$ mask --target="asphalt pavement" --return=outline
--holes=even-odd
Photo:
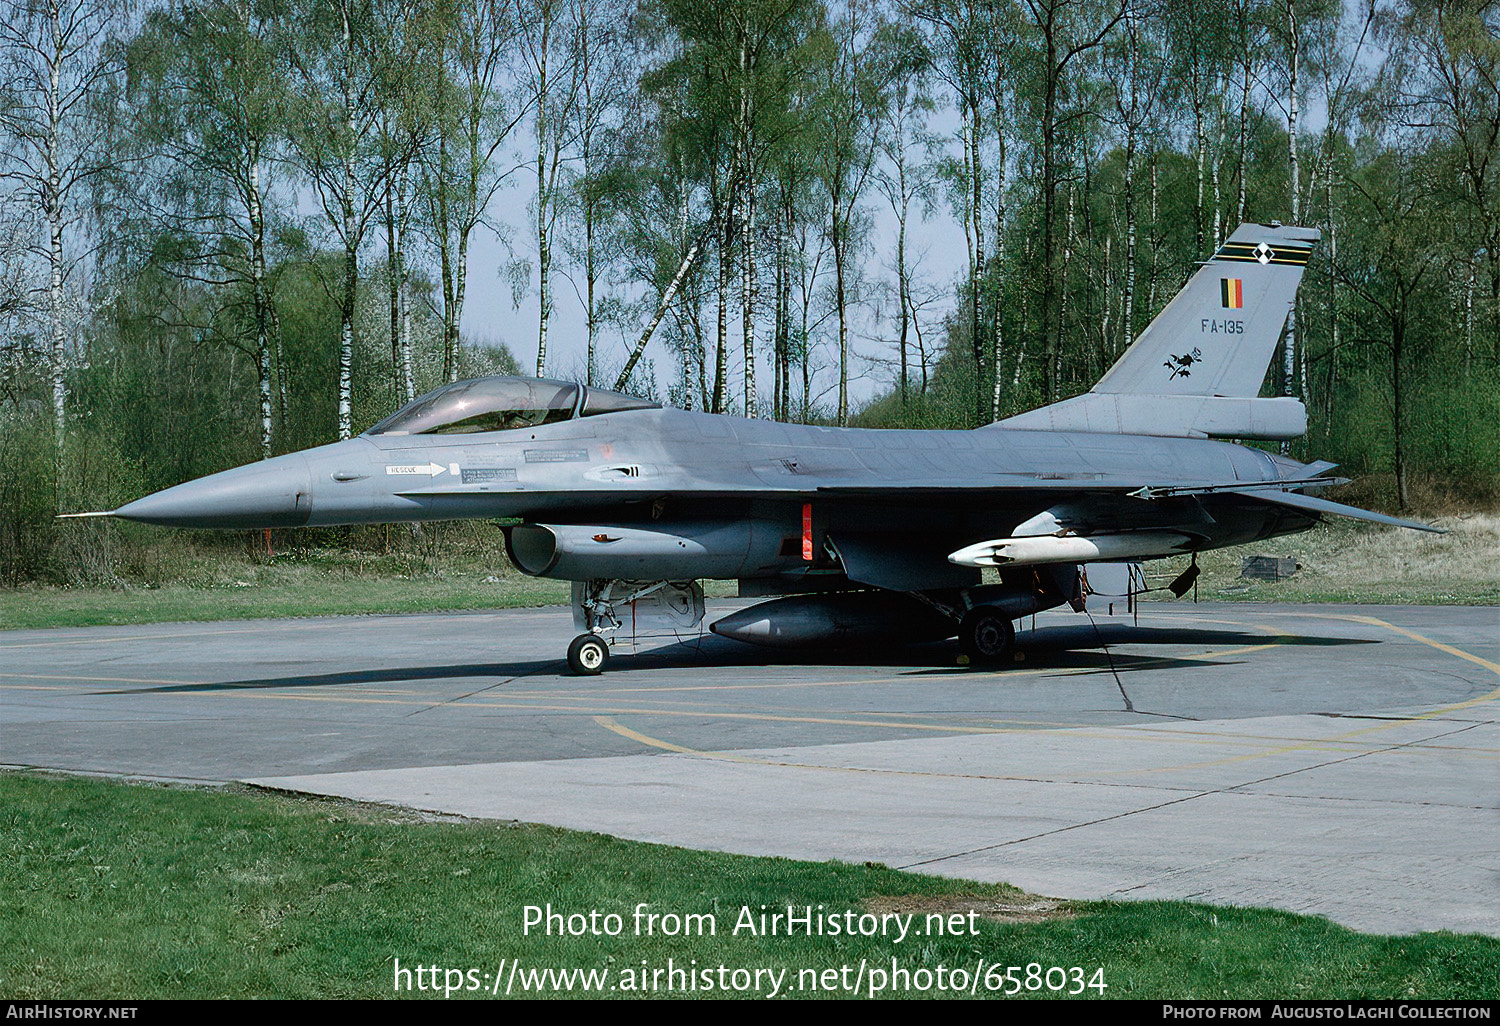
[[[0,634],[0,764],[156,779],[238,782],[472,816],[547,823],[690,847],[887,865],[1020,886],[1056,897],[1175,898],[1292,909],[1382,934],[1442,929],[1500,935],[1500,610],[1493,608],[1180,604],[1146,604],[1138,618],[1046,613],[1021,632],[1018,660],[998,671],[959,667],[953,645],[787,656],[710,636],[646,640],[596,678],[569,677],[562,656],[573,633],[566,609],[14,631]],[[711,618],[743,603],[711,602]]]

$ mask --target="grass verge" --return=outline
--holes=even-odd
[[[1201,554],[1198,593],[1204,601],[1327,602],[1375,604],[1500,605],[1500,514],[1466,514],[1432,519],[1431,523],[1446,530],[1446,534],[1433,534],[1346,520],[1334,521],[1303,533]],[[1254,555],[1291,556],[1300,567],[1292,577],[1277,581],[1255,581],[1240,576],[1244,558]],[[1186,557],[1147,564],[1151,584],[1162,587],[1188,565]]]
[[[273,584],[235,581],[205,586],[178,584],[149,589],[107,589],[28,586],[0,591],[0,630],[360,614],[391,614],[550,605],[569,602],[569,582],[534,579],[510,574],[460,577],[322,577],[310,574],[304,581]]]
[[[397,810],[234,789],[204,790],[5,772],[0,784],[0,995],[10,998],[392,997],[396,963],[476,971],[484,988],[497,970],[590,970],[605,973],[605,988],[640,981],[649,995],[664,996],[665,978],[648,975],[669,964],[701,971],[759,969],[762,997],[780,972],[783,994],[846,997],[857,966],[926,970],[930,996],[958,996],[936,988],[937,971],[985,964],[1100,969],[1108,998],[1495,998],[1500,990],[1500,940],[1448,934],[1384,937],[1358,934],[1323,920],[1279,912],[1173,903],[1039,903],[1010,887],[911,875],[875,865],[820,864],[697,852],[521,824],[437,821]],[[963,928],[948,936],[756,936],[732,933],[744,907],[756,916],[808,904],[827,913],[913,913],[919,930],[930,913]],[[620,937],[524,935],[523,907],[549,905],[558,912],[621,916]],[[633,913],[645,901],[650,913],[709,916],[715,936],[635,936]],[[576,981],[531,995],[598,996]],[[913,987],[886,991],[884,996],[924,996]]]

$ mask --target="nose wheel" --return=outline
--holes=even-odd
[[[609,649],[607,644],[599,635],[588,633],[575,638],[569,646],[567,657],[568,666],[574,675],[585,676],[597,675],[603,672],[609,660]]]

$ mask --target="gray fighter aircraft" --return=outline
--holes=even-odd
[[[564,381],[493,377],[448,384],[404,407],[357,438],[251,464],[172,487],[99,515],[177,527],[255,528],[503,517],[510,556],[528,574],[572,581],[576,637],[567,655],[574,673],[599,674],[615,645],[651,628],[696,634],[705,618],[701,579],[738,579],[741,595],[782,597],[732,614],[710,626],[719,635],[765,645],[828,645],[864,638],[934,640],[955,637],[971,663],[997,663],[1011,653],[1015,619],[1065,603],[1082,612],[1088,593],[1084,563],[1145,560],[1251,542],[1307,529],[1330,514],[1425,530],[1434,529],[1307,494],[1336,482],[1329,463],[1305,464],[1220,439],[1289,439],[1306,431],[1305,409],[1293,398],[1259,398],[1258,393],[1318,231],[1247,223],[1234,232],[1089,393],[969,432],[838,429],[694,413]],[[1184,593],[1197,573],[1195,561],[1172,588]]]

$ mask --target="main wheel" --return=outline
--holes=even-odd
[[[609,649],[605,641],[597,635],[590,633],[575,638],[569,646],[567,657],[569,667],[573,674],[583,676],[598,675],[604,670],[609,658]]]
[[[962,620],[959,631],[960,650],[973,665],[994,665],[1008,658],[1014,649],[1015,630],[1011,619],[1004,611],[992,606],[983,606],[970,610]]]

